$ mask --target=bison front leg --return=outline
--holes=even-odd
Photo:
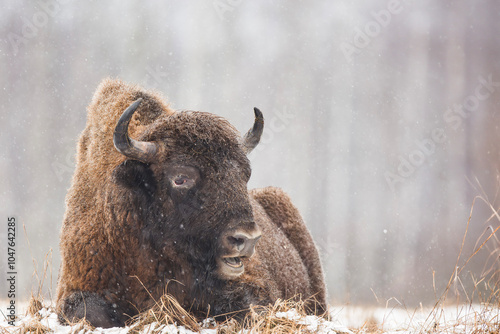
[[[61,323],[76,322],[82,319],[86,319],[92,326],[104,328],[117,327],[123,327],[125,324],[125,317],[122,311],[114,304],[109,303],[101,296],[95,293],[87,292],[75,292],[65,299],[59,307],[59,319]]]

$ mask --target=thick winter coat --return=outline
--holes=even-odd
[[[57,306],[61,321],[74,321],[84,317],[96,327],[123,326],[128,318],[150,307],[165,293],[173,295],[181,305],[199,317],[214,316],[247,309],[252,305],[266,305],[280,298],[314,298],[317,303],[309,302],[310,312],[322,313],[325,309],[325,288],[319,256],[313,241],[298,211],[284,192],[273,187],[248,191],[247,186],[251,171],[247,155],[258,143],[263,127],[263,116],[257,108],[255,126],[243,137],[224,119],[211,113],[172,110],[160,95],[116,80],[106,79],[99,86],[88,109],[87,125],[79,140],[76,169],[66,201],[67,206],[61,233],[60,247],[62,259],[57,290]]]

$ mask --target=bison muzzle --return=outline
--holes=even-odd
[[[79,140],[76,169],[66,201],[67,207],[62,227],[60,247],[62,259],[57,288],[57,309],[61,322],[72,322],[84,318],[97,327],[123,326],[129,318],[151,307],[165,293],[172,295],[184,307],[200,318],[245,312],[253,305],[267,305],[279,299],[301,298],[308,300],[308,309],[312,314],[326,311],[324,279],[318,253],[311,237],[298,211],[284,192],[272,187],[248,191],[247,186],[251,171],[247,155],[258,145],[264,126],[264,117],[258,109],[254,109],[255,119],[253,127],[243,136],[223,118],[209,113],[190,111],[173,111],[160,95],[116,80],[106,79],[101,83],[88,109],[87,125]]]

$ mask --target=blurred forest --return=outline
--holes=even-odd
[[[266,123],[261,145],[250,155],[253,171],[249,187],[278,186],[288,192],[302,213],[316,241],[323,260],[331,303],[384,304],[391,298],[407,305],[430,304],[441,294],[454,271],[475,196],[482,196],[475,204],[459,267],[500,223],[491,213],[498,208],[500,145],[500,2],[492,0],[453,0],[253,1],[235,0],[138,2],[129,0],[97,1],[46,0],[34,1],[3,1],[0,13],[0,143],[0,218],[5,222],[0,231],[0,268],[6,268],[6,222],[9,215],[18,218],[18,298],[26,298],[39,287],[35,267],[41,277],[47,253],[52,260],[44,287],[48,296],[54,293],[59,263],[58,238],[65,206],[63,202],[73,174],[76,143],[86,121],[86,108],[99,82],[106,77],[115,77],[163,92],[175,109],[202,110],[222,115],[244,133],[253,123],[253,106],[262,109]],[[496,271],[494,250],[496,238],[492,238],[455,279],[462,299],[490,268]],[[0,279],[0,298],[6,298],[6,281]]]

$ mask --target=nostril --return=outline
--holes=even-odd
[[[229,243],[234,246],[235,246],[238,251],[241,251],[244,247],[244,246],[246,239],[245,237],[235,236],[229,236],[228,239]]]
[[[222,246],[226,256],[236,257],[241,258],[248,258],[252,256],[255,251],[255,247],[257,243],[261,237],[260,229],[247,231],[248,230],[240,230],[242,229],[234,231],[234,230],[227,233],[223,238]]]

